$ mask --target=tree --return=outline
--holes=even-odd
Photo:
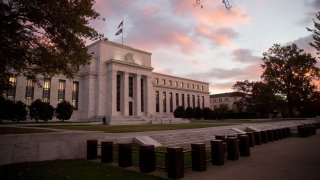
[[[1,36],[0,41],[0,85],[0,93],[4,89],[10,87],[9,81],[9,77],[22,75],[27,77],[32,80],[37,81],[40,75],[48,77],[58,74],[62,74],[71,79],[75,73],[78,72],[80,66],[88,64],[90,59],[85,43],[86,39],[95,40],[103,36],[98,34],[93,28],[89,27],[89,20],[97,19],[99,15],[93,8],[94,0],[83,0],[79,1],[63,0],[46,1],[36,0],[5,0],[0,2],[0,32]]]
[[[186,118],[188,119],[192,119],[194,116],[194,112],[193,108],[189,107],[187,107],[185,111]]]
[[[181,106],[177,107],[174,111],[174,117],[177,118],[185,118],[186,116],[185,110],[183,106]]]
[[[13,114],[14,102],[9,100],[8,100],[1,96],[0,97],[0,120],[2,124],[3,120],[9,120],[14,119],[12,118],[14,113]]]
[[[26,120],[26,118],[28,114],[26,107],[26,106],[23,102],[19,101],[18,101],[14,103],[13,110],[14,116],[13,120],[14,120],[18,123],[20,122],[18,121],[22,121]]]
[[[316,87],[313,82],[320,79],[320,71],[316,64],[317,63],[316,59],[309,54],[304,52],[304,50],[300,49],[294,44],[283,46],[283,47],[278,44],[274,44],[268,51],[263,54],[263,63],[261,66],[264,71],[261,77],[264,83],[266,83],[274,92],[277,95],[283,99],[287,108],[289,109],[289,116],[292,117],[294,110],[299,111],[306,102],[310,100],[310,95],[315,91]]]
[[[194,118],[197,119],[201,119],[203,116],[203,112],[201,108],[200,107],[196,107],[195,109],[194,107]]]
[[[71,118],[73,111],[73,106],[67,101],[63,101],[61,102],[60,102],[57,106],[55,110],[56,116],[59,119],[63,121],[65,120],[69,120]]]
[[[54,108],[48,103],[43,102],[39,99],[37,99],[30,105],[29,110],[30,111],[29,114],[30,118],[35,119],[37,123],[39,121],[37,120],[42,120],[47,121],[52,119],[54,115]]]
[[[320,11],[319,11],[315,14],[317,19],[318,20],[314,20],[313,18],[314,25],[314,29],[307,28],[307,30],[313,33],[312,38],[313,36],[314,42],[312,42],[309,44],[317,50],[317,52],[318,56],[320,53]]]
[[[222,2],[227,10],[230,11],[232,7],[231,2],[230,4],[230,0],[222,0]],[[195,5],[202,8],[204,7],[203,4],[203,0],[195,0]]]

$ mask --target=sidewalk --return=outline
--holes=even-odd
[[[224,166],[213,166],[210,164],[207,165],[207,171],[201,172],[197,172],[189,171],[185,172],[185,180],[229,180],[233,179],[240,180],[311,180],[320,180],[320,132],[318,129],[317,134],[306,138],[292,137],[276,141],[251,148],[251,157],[240,157],[238,161],[226,161]]]

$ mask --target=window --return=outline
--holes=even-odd
[[[172,82],[173,81],[169,80],[169,85],[172,86]]]
[[[190,95],[188,93],[187,98],[187,106],[190,107]]]
[[[197,85],[197,89],[199,90],[199,85]]]
[[[187,88],[189,88],[189,83],[187,83]]]
[[[43,91],[42,100],[43,102],[50,103],[50,90],[51,84],[50,79],[44,79],[43,87]]]
[[[176,80],[175,82],[175,86],[178,86],[178,82]]]
[[[59,82],[58,97],[58,103],[63,102],[61,101],[65,100],[65,90],[66,82],[65,80],[61,80],[60,78]]]
[[[157,84],[159,83],[159,79],[157,77],[156,80],[155,80]]]
[[[179,107],[179,95],[180,94],[176,93],[176,108]]]
[[[205,105],[204,100],[204,96],[202,96],[202,108],[203,110]]]
[[[159,91],[156,91],[156,112],[159,112]]]
[[[205,87],[201,86],[201,90],[204,90],[204,88]]]
[[[166,92],[163,92],[163,112],[166,112]]]
[[[173,101],[172,92],[169,93],[170,103],[170,112],[173,112]]]
[[[10,77],[9,79],[9,83],[11,86],[10,88],[6,90],[4,94],[5,94],[5,97],[9,100],[15,101],[13,100],[15,100],[15,96],[16,86],[17,81],[16,77]]]
[[[193,108],[195,108],[195,95],[192,95],[192,98]]]
[[[79,83],[78,81],[74,81],[72,87],[72,104],[75,110],[79,109],[78,108],[78,104],[79,88]]]
[[[162,80],[163,85],[165,85],[165,79]]]
[[[144,80],[145,79],[141,78],[141,112],[144,112]]]
[[[25,98],[26,99],[25,104],[28,106],[30,106],[33,101],[34,93],[34,84],[33,80],[29,79],[27,79],[26,87]]]
[[[182,81],[181,83],[181,87],[185,86],[184,85]]]
[[[129,76],[129,97],[133,97],[133,77],[131,76]]]
[[[118,74],[116,80],[116,110],[119,111],[121,110],[121,98],[120,100],[121,94],[121,76],[122,75]]]
[[[195,86],[194,85],[193,83],[192,86],[193,90]]]
[[[185,106],[184,99],[184,94],[182,94],[182,106],[184,107]]]

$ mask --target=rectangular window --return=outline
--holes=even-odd
[[[204,96],[202,96],[202,108],[203,110],[205,105],[204,100]]]
[[[179,95],[180,94],[176,93],[176,108],[179,107]]]
[[[142,77],[141,80],[141,112],[144,112],[144,81]]]
[[[190,107],[190,95],[188,93],[187,98],[187,106]]]
[[[43,87],[43,91],[42,100],[43,102],[50,103],[50,91],[51,83],[50,79],[44,79]]]
[[[163,112],[166,112],[166,92],[163,92]]]
[[[175,82],[175,86],[178,86],[178,82],[176,80]]]
[[[25,98],[26,99],[25,104],[28,106],[30,106],[33,101],[34,93],[34,84],[33,80],[27,79],[26,87]]]
[[[129,76],[129,97],[133,97],[133,77],[131,76]]]
[[[182,88],[184,85],[182,81],[181,86]]]
[[[75,110],[79,109],[78,108],[78,104],[79,88],[79,83],[78,81],[74,81],[73,83],[72,90],[72,104]]]
[[[65,100],[65,91],[66,81],[64,80],[59,80],[59,84],[58,95],[58,103],[63,102],[61,101]]]
[[[184,98],[184,94],[182,94],[182,106],[185,107]]]
[[[198,94],[197,99],[197,103],[198,105],[196,106],[200,108],[200,98]]]
[[[195,95],[192,95],[192,98],[193,108],[195,108]]]
[[[156,80],[155,80],[157,84],[159,83],[159,79],[157,77]]]
[[[172,85],[172,81],[170,79],[169,81],[169,85]]]
[[[156,112],[159,112],[159,91],[156,91]]]
[[[118,74],[117,76],[116,83],[116,110],[119,111],[121,110],[121,102],[120,104],[121,100],[120,98],[121,96],[121,75]]]
[[[9,83],[11,87],[10,88],[6,90],[5,95],[8,100],[10,100],[14,101],[15,99],[16,89],[16,85],[17,81],[16,77],[10,77],[9,79]]]
[[[189,83],[187,83],[187,88],[189,88]]]
[[[170,112],[173,112],[173,101],[172,92],[169,93],[170,103]]]
[[[165,85],[165,79],[161,80],[163,81],[163,85]]]

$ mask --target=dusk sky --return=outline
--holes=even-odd
[[[111,41],[121,43],[121,35],[115,36],[119,23],[124,19],[124,44],[139,49],[152,53],[152,66],[156,72],[198,80],[208,82],[210,87],[210,93],[214,94],[232,91],[232,86],[238,81],[248,80],[253,81],[259,80],[262,73],[261,64],[262,53],[267,51],[275,42],[284,45],[294,42],[301,48],[315,55],[315,50],[307,44],[312,41],[311,33],[307,31],[306,27],[313,28],[313,21],[316,12],[320,10],[320,0],[231,0],[233,6],[230,12],[225,9],[222,0],[204,0],[203,8],[194,6],[195,0],[96,0],[95,9],[107,20],[91,22],[93,27]]]

